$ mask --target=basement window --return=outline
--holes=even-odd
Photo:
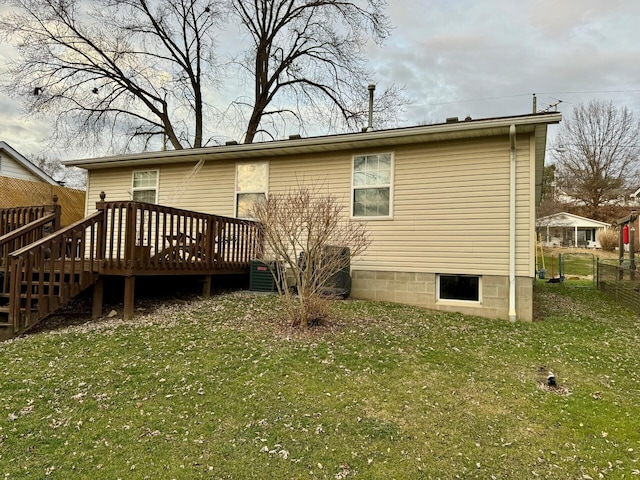
[[[157,203],[158,181],[159,173],[158,175],[158,170],[147,170],[143,171],[134,171],[132,179],[132,201],[151,203]]]
[[[440,274],[437,278],[437,284],[438,300],[472,302],[479,303],[481,298],[481,277],[472,275],[462,275]]]

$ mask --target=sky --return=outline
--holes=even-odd
[[[539,111],[548,108],[559,111],[568,116],[575,105],[593,100],[610,100],[617,106],[626,106],[640,119],[640,0],[388,0],[388,13],[394,28],[392,35],[382,46],[368,45],[367,57],[378,76],[371,81],[381,90],[392,83],[404,87],[404,93],[411,101],[397,126],[444,122],[449,116],[483,118],[532,113],[535,92]],[[0,138],[26,156],[47,154],[64,160],[86,156],[85,152],[49,150],[47,120],[26,118],[19,103],[0,92]],[[0,68],[13,53],[10,45],[0,43]],[[9,8],[0,1],[0,15]],[[549,133],[550,140],[558,133],[555,126]]]

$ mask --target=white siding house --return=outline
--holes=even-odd
[[[596,220],[583,217],[565,212],[562,212],[547,216],[536,219],[536,229],[545,247],[577,247],[600,248],[598,237],[599,232],[609,228],[610,224]]]
[[[0,176],[20,179],[25,180],[43,182],[52,185],[58,185],[58,183],[41,169],[32,163],[14,149],[4,141],[0,141]]]

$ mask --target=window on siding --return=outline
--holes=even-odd
[[[481,294],[481,281],[479,276],[467,275],[450,275],[440,274],[438,277],[438,300],[449,300],[475,302],[480,302]]]
[[[254,204],[266,198],[268,179],[268,162],[254,162],[250,163],[238,163],[236,166],[236,217],[241,218],[249,218]]]
[[[132,199],[135,201],[150,203],[157,203],[158,179],[158,170],[148,170],[146,171],[134,171],[132,181]]]
[[[391,189],[393,165],[393,161],[391,153],[355,156],[353,160],[353,175],[352,216],[357,217],[389,217],[391,213]]]

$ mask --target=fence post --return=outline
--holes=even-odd
[[[635,252],[634,248],[635,240],[635,229],[636,211],[632,210],[629,221],[629,242],[630,264],[630,278],[632,281],[635,280],[635,272],[636,268],[635,261]]]
[[[106,218],[107,218],[105,201],[106,195],[103,190],[100,194],[100,202],[96,202],[96,209],[102,211],[102,215],[97,227],[96,255],[95,260],[102,261],[105,259],[106,243]]]
[[[53,203],[52,208],[52,213],[55,215],[53,224],[52,229],[55,233],[61,226],[61,205],[57,204],[59,199],[58,196],[54,194],[52,198]]]

